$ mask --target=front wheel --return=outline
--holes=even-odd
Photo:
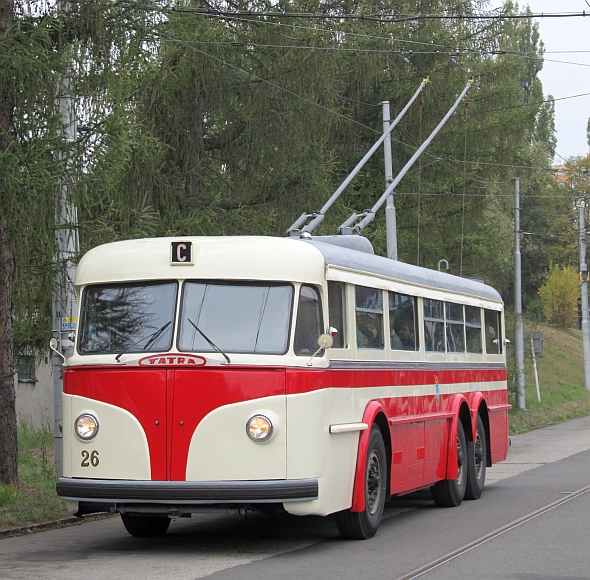
[[[470,500],[475,500],[480,498],[484,489],[486,472],[487,441],[483,422],[479,414],[477,418],[475,441],[469,441],[467,445],[468,453],[468,461],[467,484],[466,488],[465,499]]]
[[[443,480],[438,482],[430,488],[432,497],[436,505],[442,507],[455,507],[461,504],[466,492],[468,464],[467,457],[467,445],[464,430],[461,422],[459,419],[457,429],[456,450],[458,461],[458,475],[456,479],[452,480]]]
[[[135,515],[127,513],[122,513],[121,518],[125,527],[129,534],[135,537],[156,537],[164,535],[168,529],[170,524],[170,520],[167,516]]]
[[[381,431],[377,425],[373,425],[370,435],[365,468],[365,480],[364,484],[365,508],[362,512],[353,512],[345,510],[336,514],[337,527],[342,538],[355,540],[367,539],[375,535],[381,521],[386,497],[387,475],[387,464],[385,448]]]

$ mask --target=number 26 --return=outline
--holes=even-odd
[[[81,452],[82,458],[81,466],[84,467],[90,467],[88,466],[97,467],[99,464],[99,452],[96,450],[90,451],[84,450]]]

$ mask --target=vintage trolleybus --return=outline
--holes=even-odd
[[[331,236],[302,239],[255,237],[211,237],[143,239],[106,244],[87,253],[78,266],[76,284],[79,307],[75,353],[65,364],[63,398],[64,473],[56,488],[73,513],[119,512],[128,531],[137,536],[164,534],[172,517],[187,516],[205,507],[283,509],[294,515],[335,515],[341,536],[356,539],[372,537],[379,526],[385,502],[393,495],[429,487],[436,505],[453,506],[482,495],[487,467],[506,458],[508,449],[508,415],[503,307],[499,293],[485,284],[375,256],[368,240],[359,236]]]

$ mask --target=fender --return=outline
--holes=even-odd
[[[369,428],[361,432],[357,457],[356,471],[355,474],[351,512],[362,512],[365,508],[365,496],[364,492],[365,474],[365,467],[367,455],[369,438],[375,417],[381,412],[387,416],[383,407],[379,401],[370,401],[365,410],[362,421],[370,426]]]
[[[485,402],[485,399],[482,393],[478,391],[479,392],[474,393],[470,410],[471,418],[471,429],[472,441],[474,441],[476,437],[477,422],[477,418],[482,402]]]
[[[458,478],[458,460],[456,452],[456,442],[460,408],[463,403],[468,403],[463,394],[456,394],[453,398],[451,406],[451,410],[454,415],[449,435],[448,450],[446,468],[446,479],[452,480]]]

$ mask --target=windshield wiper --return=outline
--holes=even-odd
[[[129,346],[128,348],[132,348],[138,344],[146,338],[148,339],[146,343],[142,349],[147,350],[149,346],[155,342],[158,338],[170,325],[172,321],[168,321],[161,327],[149,336],[147,337],[143,337]],[[126,352],[124,351],[116,355],[115,359],[118,363],[120,358]]]
[[[187,319],[190,323],[200,334],[214,349],[224,357],[229,364],[231,364],[231,361],[227,354],[224,352],[207,337],[190,318],[187,317]]]

